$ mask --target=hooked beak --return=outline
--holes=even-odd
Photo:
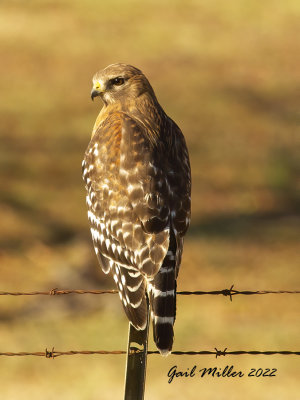
[[[94,100],[94,98],[101,95],[101,92],[95,89],[92,89],[91,94],[91,98],[93,102]]]
[[[95,97],[100,96],[103,92],[103,88],[100,83],[100,82],[96,81],[98,82],[94,82],[92,91],[91,92],[91,98],[93,101]]]

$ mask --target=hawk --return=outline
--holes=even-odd
[[[101,96],[104,104],[96,120],[82,165],[87,197],[88,215],[95,252],[104,273],[111,273],[116,284],[126,315],[137,330],[145,330],[147,319],[147,296],[149,300],[153,330],[154,340],[161,354],[166,355],[171,351],[173,343],[173,328],[176,311],[176,281],[181,261],[184,237],[190,222],[191,185],[189,155],[182,132],[172,119],[167,116],[160,105],[148,80],[140,70],[130,65],[122,64],[112,64],[94,75],[91,97]]]

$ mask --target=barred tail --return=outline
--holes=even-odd
[[[176,249],[176,243],[174,235],[170,242],[169,250],[157,275],[149,282],[149,294],[151,310],[151,314],[153,325],[153,330],[154,340],[159,350],[162,355],[168,355],[172,349],[174,332],[173,334],[173,327],[176,315],[176,284],[175,267],[176,263],[175,259]]]

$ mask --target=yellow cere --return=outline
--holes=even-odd
[[[102,87],[100,82],[99,81],[95,81],[97,82],[94,82],[93,89],[100,90],[101,90]]]

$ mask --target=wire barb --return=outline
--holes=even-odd
[[[215,348],[216,352],[216,358],[219,356],[225,356],[226,355],[226,351],[227,349],[226,347],[223,351],[216,349],[218,348]]]
[[[54,359],[55,355],[54,357],[54,346],[51,351],[48,351],[46,347],[45,352],[45,356],[46,358],[50,358]]]

